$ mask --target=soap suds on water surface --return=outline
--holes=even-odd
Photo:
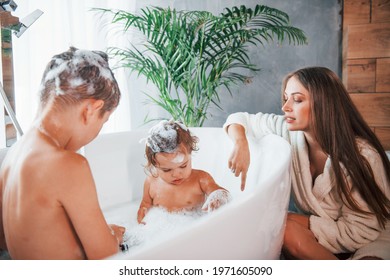
[[[145,224],[138,224],[135,219],[127,224],[123,224],[126,228],[126,232],[124,238],[124,242],[128,247],[129,250],[140,247],[154,241],[159,240],[157,239],[168,237],[185,228],[195,221],[206,214],[200,210],[192,211],[169,212],[163,208],[159,207],[154,207],[149,210],[144,219]]]

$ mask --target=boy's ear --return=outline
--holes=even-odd
[[[91,106],[93,110],[98,111],[99,111],[103,108],[104,104],[104,101],[99,99],[100,100],[94,100],[94,98],[91,102],[92,104]]]
[[[90,119],[96,114],[100,114],[100,110],[102,109],[104,105],[104,101],[102,100],[88,99],[90,100],[84,100],[86,101],[83,109],[83,120],[85,124],[88,124]]]

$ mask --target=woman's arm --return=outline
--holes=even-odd
[[[377,239],[372,242],[371,242],[357,250],[355,254],[353,255],[352,259],[377,259],[390,260],[390,221],[388,221],[385,230],[383,230]]]
[[[331,219],[323,217],[313,216],[310,217],[310,225],[311,229],[320,243],[335,253],[344,252],[353,252],[377,239],[383,230],[380,226],[378,221],[374,214],[363,214],[350,209],[347,205],[343,204],[338,211],[339,213],[337,218]],[[360,151],[370,165],[377,183],[384,193],[389,196],[390,186],[379,154],[372,148],[366,145],[360,145]],[[350,194],[354,200],[358,203],[361,209],[370,213],[371,211],[364,198],[353,188],[351,180],[347,177],[348,184],[351,190]],[[336,195],[334,190],[332,193],[323,199],[324,203],[330,205],[336,201],[340,201],[340,199],[334,199]],[[385,241],[389,237],[383,236]]]
[[[245,188],[247,173],[250,163],[250,154],[248,142],[246,137],[245,130],[243,126],[238,124],[232,124],[228,126],[227,125],[226,129],[229,136],[232,140],[234,144],[233,150],[229,158],[228,165],[229,169],[234,173],[237,178],[241,173],[241,190],[244,190]]]
[[[244,129],[247,136],[259,139],[260,138],[268,134],[274,134],[282,137],[290,143],[290,136],[283,116],[279,115],[263,113],[252,114],[240,112],[229,115],[223,127],[227,132],[227,127],[233,124],[240,124]]]
[[[281,136],[289,141],[289,133],[285,124],[284,117],[279,115],[259,113],[255,114],[241,113],[242,112],[232,114],[228,117],[223,127],[234,143],[233,150],[229,159],[228,166],[237,178],[241,173],[241,191],[245,188],[247,172],[250,164],[250,154],[247,137],[260,138],[268,134],[275,134]]]

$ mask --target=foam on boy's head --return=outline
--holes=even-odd
[[[114,103],[119,104],[120,91],[116,81],[108,63],[108,55],[100,51],[80,50],[72,46],[68,51],[54,56],[47,66],[42,79],[41,86],[41,102],[46,103],[50,96],[61,96],[68,95],[76,99],[82,99],[91,98],[100,99]]]
[[[162,152],[171,153],[175,152],[179,144],[178,141],[178,134],[177,130],[182,129],[186,131],[189,129],[179,122],[169,121],[164,120],[152,127],[149,131],[149,135],[146,140],[147,146],[154,152],[152,153],[157,153]]]

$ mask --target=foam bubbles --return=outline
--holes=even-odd
[[[55,86],[55,91],[56,95],[62,95],[66,93],[61,88],[61,74],[67,73],[66,77],[70,87],[75,88],[84,84],[88,84],[88,93],[93,95],[94,91],[93,86],[91,81],[82,79],[78,73],[78,72],[82,67],[89,66],[96,66],[99,70],[99,76],[107,80],[113,81],[114,79],[110,69],[109,70],[108,62],[100,55],[96,51],[82,50],[78,50],[77,48],[69,59],[65,59],[57,57],[53,59],[53,64],[51,69],[46,73],[43,85],[49,81],[54,80]]]
[[[144,218],[145,225],[136,223],[131,225],[126,226],[126,237],[124,241],[129,247],[130,249],[141,246],[146,244],[169,236],[180,230],[181,230],[191,225],[196,220],[205,214],[205,213],[199,210],[197,211],[191,211],[169,212],[163,208],[159,207],[153,207],[148,212]]]
[[[149,131],[149,135],[146,141],[146,143],[154,153],[164,152],[169,153],[173,153],[176,149],[178,145],[177,142],[177,132],[175,128],[176,122],[170,122],[165,120],[152,127]]]
[[[172,159],[172,163],[182,163],[184,161],[185,157],[186,156],[182,153],[181,152],[177,153],[175,157]]]
[[[81,77],[76,77],[72,79],[71,78],[70,83],[71,87],[73,88],[77,87],[81,85],[85,82]]]
[[[83,63],[86,62],[91,65],[98,67],[100,72],[100,75],[106,79],[113,80],[113,78],[111,72],[108,67],[108,63],[98,54],[95,52],[87,50],[81,50],[79,49],[75,51],[75,55],[73,59],[72,58],[73,62],[74,65],[78,65]]]
[[[230,193],[226,190],[222,189],[218,189],[209,194],[206,201],[202,207],[202,209],[206,210],[210,212],[226,204],[232,200]]]

